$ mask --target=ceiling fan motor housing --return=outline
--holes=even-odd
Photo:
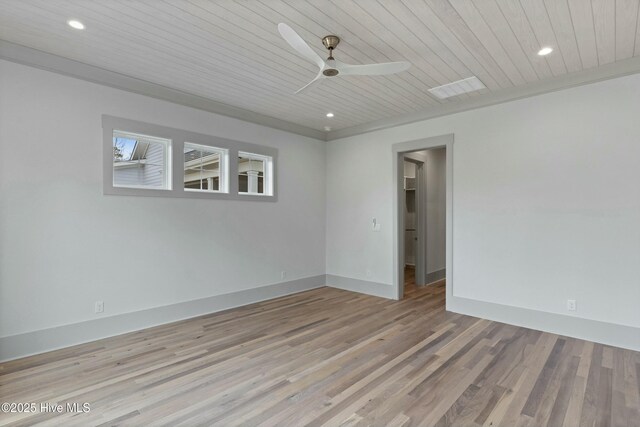
[[[328,68],[322,71],[323,75],[327,76],[328,77],[333,77],[338,75],[339,73],[340,72],[336,69],[332,68]]]
[[[329,50],[329,55],[328,60],[333,60],[332,51],[336,48],[340,41],[340,37],[333,35],[329,35],[322,38],[322,42],[325,47]],[[333,77],[338,75],[339,71],[334,68],[328,68],[322,71],[324,76],[329,77]]]

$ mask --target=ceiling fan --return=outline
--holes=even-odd
[[[406,70],[412,65],[406,61],[397,62],[357,65],[346,64],[333,58],[333,51],[340,42],[340,37],[333,35],[329,35],[322,38],[322,43],[329,52],[328,58],[324,61],[288,24],[280,23],[278,29],[281,35],[296,51],[307,59],[315,63],[319,67],[320,71],[314,79],[295,93],[299,93],[322,79],[347,75],[384,75],[398,73]]]

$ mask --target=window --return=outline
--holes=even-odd
[[[243,152],[238,152],[238,185],[239,193],[253,195],[266,195],[268,196],[273,194],[272,177],[272,157],[258,154]]]
[[[102,115],[103,139],[103,191],[105,195],[162,197],[277,202],[277,170],[278,152],[276,148],[173,128],[116,117]]]
[[[227,192],[226,166],[228,157],[228,150],[184,142],[184,191]]]
[[[113,187],[119,187],[153,189],[170,189],[169,161],[171,141],[167,139],[119,131],[113,131]]]

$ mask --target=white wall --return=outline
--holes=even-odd
[[[325,274],[325,146],[323,142],[7,62],[0,60],[0,337],[94,319],[94,301],[104,300],[106,316],[213,296],[282,282],[281,271],[286,271],[286,281]],[[103,196],[102,189],[102,113],[278,148],[278,199],[277,203],[145,197]]]
[[[426,264],[427,273],[433,273],[442,270],[446,268],[446,148],[438,148],[424,151],[425,159],[425,169],[427,194],[426,207],[426,222],[427,234],[426,245],[427,249],[426,254],[427,259]]]
[[[581,318],[640,328],[640,119],[640,75],[634,75],[425,121],[333,141],[328,144],[327,175],[327,273],[387,286],[393,284],[392,221],[393,204],[392,179],[392,144],[434,136],[454,133],[453,172],[453,294],[458,297],[545,312],[574,315]],[[578,312],[566,312],[567,298],[578,299]],[[372,232],[369,225],[372,216],[383,226],[380,232]]]

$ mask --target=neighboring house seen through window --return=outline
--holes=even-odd
[[[272,195],[272,158],[268,156],[251,153],[239,152],[238,163],[238,179],[239,191],[241,194],[264,195]]]
[[[168,162],[171,140],[117,131],[113,135],[113,186],[118,187],[160,189],[170,189],[170,184]]]
[[[226,173],[228,158],[228,150],[189,143],[184,143],[184,190],[193,191],[228,192],[226,181]]]

